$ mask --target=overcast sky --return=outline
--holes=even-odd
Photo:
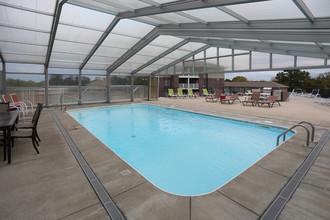
[[[263,71],[259,72],[252,72],[242,73],[244,72],[238,73],[226,73],[225,75],[225,79],[231,79],[237,76],[243,76],[247,78],[248,80],[253,81],[257,81],[262,80],[269,81],[276,76],[277,73],[282,71]],[[305,69],[305,71],[309,72],[312,78],[317,76],[317,75],[321,73],[330,72],[330,68],[325,68],[327,69]]]

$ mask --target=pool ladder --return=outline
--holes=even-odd
[[[311,142],[315,141],[314,140],[315,129],[313,125],[309,122],[305,121],[302,121],[297,124],[291,127],[279,135],[278,135],[277,139],[277,143],[276,146],[278,146],[279,145],[280,137],[283,136],[283,141],[285,141],[286,137],[286,133],[287,133],[296,127],[303,127],[306,131],[307,135],[306,136],[306,143],[305,147],[309,147],[309,142],[310,138],[311,137]],[[306,124],[310,125],[312,129],[311,134],[311,136],[310,136],[310,132],[307,128],[307,127],[303,125],[301,124]]]

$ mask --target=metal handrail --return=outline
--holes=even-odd
[[[298,127],[303,127],[306,131],[307,132],[306,143],[305,147],[309,147],[309,141],[310,133],[308,129],[304,126],[300,124],[296,124],[279,135],[278,134],[277,140],[277,144],[276,146],[280,145],[279,144],[279,140],[282,135],[283,135],[283,141],[285,141],[285,137],[286,133],[290,131],[294,128],[300,126]]]
[[[70,98],[74,100],[78,101],[78,104],[84,104],[83,100],[81,100],[81,99],[66,95],[61,95],[60,100],[61,109],[62,111],[63,101],[64,96],[65,97]]]
[[[305,121],[302,121],[297,124],[301,124],[305,123],[310,125],[312,129],[311,136],[311,141],[314,142],[315,127],[309,122]]]

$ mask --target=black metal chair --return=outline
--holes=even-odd
[[[39,150],[37,149],[37,145],[39,145],[37,141],[37,126],[40,116],[42,108],[42,104],[38,103],[37,110],[36,108],[34,119],[31,126],[30,127],[26,127],[22,129],[18,129],[13,131],[11,135],[12,142],[12,146],[14,146],[14,139],[17,138],[31,138],[33,146],[37,153],[39,154]]]
[[[6,160],[6,144],[7,146],[6,137],[6,130],[2,130],[4,131],[0,131],[0,146],[3,146],[4,156],[4,160]],[[7,112],[9,111],[9,103],[4,103],[0,102],[0,113]]]

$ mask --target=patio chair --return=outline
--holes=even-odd
[[[13,148],[14,144],[14,139],[19,138],[31,138],[33,146],[37,153],[39,154],[39,150],[38,150],[36,145],[39,145],[36,139],[37,139],[37,126],[42,108],[39,107],[37,111],[36,109],[35,115],[36,113],[36,117],[30,128],[31,129],[22,129],[14,130],[11,135],[12,145]]]
[[[253,92],[251,98],[252,99],[242,101],[243,106],[245,106],[249,103],[251,103],[253,107],[254,106],[255,106],[259,100],[260,96],[260,92]]]
[[[197,95],[193,93],[193,90],[192,89],[188,89],[188,97],[197,98]]]
[[[168,89],[168,96],[174,98],[178,96],[175,94],[173,89]]]
[[[205,100],[208,102],[212,102],[210,101],[214,102],[217,102],[217,100],[220,100],[220,97],[222,93],[222,90],[217,90],[216,95],[212,97],[205,97]]]
[[[40,115],[43,109],[43,104],[40,103],[39,102],[31,120],[29,121],[25,121],[20,120],[15,126],[16,130],[19,129],[31,129],[33,128],[33,124],[35,120],[37,120],[38,115],[39,117],[38,112]],[[37,128],[36,131],[36,137],[40,143],[40,141],[41,141],[37,131]],[[37,143],[36,141],[37,145],[39,145],[38,142]]]
[[[307,97],[312,97],[316,98],[316,97],[320,96],[319,93],[320,89],[313,89],[311,93],[307,94]]]
[[[229,103],[227,104],[233,104],[235,100],[238,100],[241,104],[241,100],[237,97],[240,95],[237,94],[232,95],[230,98],[223,99],[220,99],[220,103],[223,104],[227,102]]]
[[[4,103],[9,103],[9,110],[12,111],[19,111],[22,113],[23,119],[25,116],[25,109],[18,104],[16,104],[10,103],[5,95],[2,95],[2,96]]]
[[[177,93],[179,98],[185,98],[188,96],[184,94],[183,93],[183,92],[181,88],[179,88],[177,89],[178,93]]]
[[[268,104],[268,106],[269,108],[273,107],[273,106],[276,101],[279,105],[280,106],[281,106],[279,101],[277,100],[278,96],[270,96],[267,100],[261,101],[259,101],[257,102],[259,107],[263,106],[264,104]]]
[[[211,97],[213,96],[213,94],[209,94],[207,89],[205,87],[203,90],[202,88],[202,93],[203,91],[202,96],[206,96]]]
[[[27,114],[28,112],[28,108],[30,108],[32,113],[33,111],[33,106],[32,102],[28,100],[20,101],[19,100],[15,92],[14,94],[10,94],[11,99],[14,105],[18,104],[19,105],[25,107]]]

